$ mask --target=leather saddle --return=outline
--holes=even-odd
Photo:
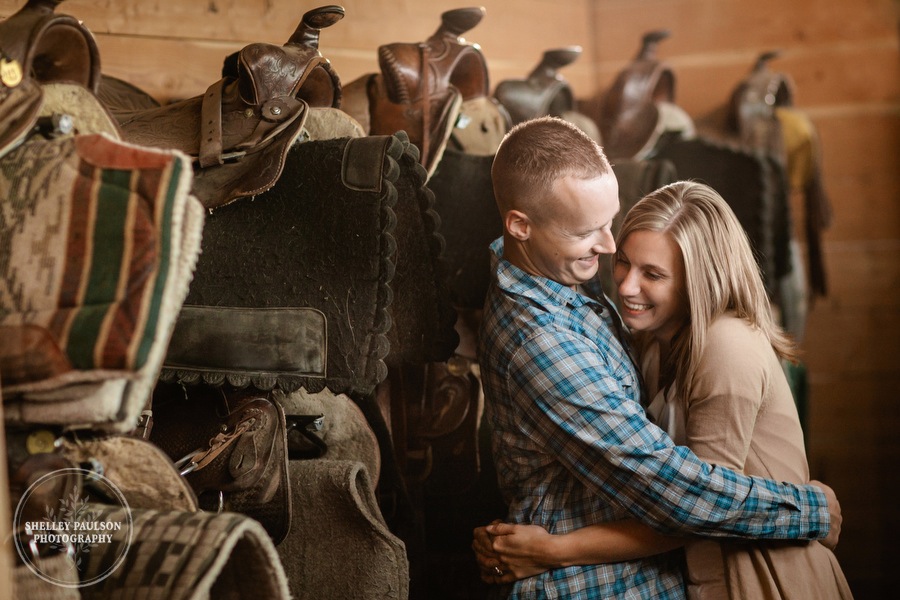
[[[99,50],[91,33],[73,16],[54,13],[61,0],[29,0],[24,7],[0,23],[0,156],[23,140],[38,123],[44,101],[42,85],[63,81],[78,84],[96,93],[100,79],[100,67]]]
[[[318,49],[320,31],[343,18],[344,9],[331,4],[308,11],[288,41],[282,46],[265,43],[252,43],[225,59],[222,78],[210,86],[204,94],[165,106],[136,109],[113,105],[108,107],[119,122],[124,139],[135,144],[181,150],[194,159],[194,193],[206,208],[215,208],[239,198],[259,194],[271,188],[281,174],[290,145],[299,139],[310,106],[339,107],[341,99],[340,79]]]
[[[545,115],[560,116],[575,109],[574,94],[568,82],[559,73],[559,69],[575,61],[583,53],[580,45],[546,50],[539,63],[525,79],[510,79],[499,82],[493,94],[508,111],[514,124]]]
[[[824,296],[827,291],[827,278],[821,246],[821,232],[830,225],[832,216],[831,204],[822,182],[817,133],[811,120],[793,105],[795,85],[789,75],[769,69],[769,63],[780,55],[780,51],[761,52],[749,74],[735,88],[726,109],[725,130],[743,146],[765,153],[783,165],[787,181],[784,185],[803,197],[805,239],[808,248],[807,257],[809,286],[812,293]]]
[[[362,123],[368,123],[368,132],[373,135],[389,135],[401,130],[406,131],[410,140],[419,150],[421,163],[430,175],[445,148],[464,100],[489,96],[489,82],[486,62],[479,46],[463,39],[461,35],[476,26],[486,14],[483,7],[467,7],[442,12],[440,27],[424,42],[386,44],[378,48],[379,74],[364,75],[344,88],[349,101],[348,110]]]
[[[727,128],[737,136],[741,144],[747,147],[756,148],[780,157],[784,156],[784,142],[776,111],[777,107],[793,105],[794,85],[789,76],[768,69],[768,63],[780,54],[776,51],[769,51],[761,54],[746,78],[740,82],[733,92],[729,102],[727,118]]]
[[[657,59],[656,50],[658,43],[670,36],[669,30],[648,31],[643,37],[641,48],[633,61],[619,74],[603,98],[599,123],[605,151],[611,159],[624,158],[643,158],[651,154],[655,144],[664,132],[674,130],[685,130],[687,138],[694,133],[691,119],[675,105],[675,74],[668,64]]]
[[[539,63],[525,79],[512,79],[501,81],[495,90],[494,97],[503,106],[510,116],[512,124],[543,116],[553,116],[561,118],[577,126],[597,142],[602,141],[599,128],[593,119],[577,110],[575,95],[568,82],[559,72],[561,68],[575,61],[582,53],[581,46],[569,46],[545,51]]]

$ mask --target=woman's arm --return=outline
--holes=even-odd
[[[535,575],[551,569],[576,565],[585,565],[615,562],[640,558],[668,551],[682,546],[686,541],[682,538],[664,536],[638,521],[630,519],[590,526],[565,534],[553,535],[540,526],[497,523],[475,530],[475,541],[473,545],[484,578],[493,582],[507,582]],[[493,567],[497,567],[503,572],[502,576],[497,574]]]

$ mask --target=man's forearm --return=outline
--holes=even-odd
[[[644,524],[632,519],[588,526],[569,533],[555,536],[554,543],[548,546],[548,553],[556,566],[561,567],[576,565],[585,565],[633,560],[669,551],[684,545],[684,538],[663,535]]]

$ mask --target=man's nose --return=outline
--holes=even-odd
[[[614,237],[611,232],[607,232],[601,232],[593,247],[594,251],[599,254],[612,254],[616,252],[616,246]]]

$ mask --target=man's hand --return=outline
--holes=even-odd
[[[837,545],[840,534],[842,519],[840,504],[832,488],[819,481],[814,480],[809,483],[822,489],[826,497],[827,501],[830,518],[830,529],[826,538],[818,540],[824,545],[833,551]]]

